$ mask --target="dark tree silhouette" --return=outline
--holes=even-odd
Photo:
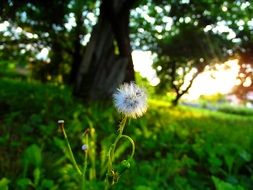
[[[130,10],[133,6],[136,0],[102,0],[100,8],[100,14],[97,23],[94,28],[89,42],[86,48],[78,74],[74,90],[74,94],[85,99],[102,99],[110,96],[117,86],[124,81],[128,82],[134,80],[134,75],[133,64],[131,56],[131,50],[129,34],[129,18]]]

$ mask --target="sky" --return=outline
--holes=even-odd
[[[198,99],[200,95],[213,95],[219,93],[223,94],[227,94],[231,92],[232,89],[237,82],[237,76],[239,69],[238,60],[230,60],[221,65],[217,65],[217,71],[212,71],[206,70],[197,77],[189,91],[188,95],[184,98],[193,99]]]
[[[153,60],[151,52],[149,51],[134,50],[132,53],[132,57],[135,71],[140,73],[142,77],[143,77],[147,78],[150,83],[154,86],[158,84],[160,80],[157,78],[155,70],[152,67]]]

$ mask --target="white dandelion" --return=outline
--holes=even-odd
[[[129,83],[131,84],[125,83],[119,87],[115,93],[113,94],[113,98],[114,104],[118,111],[128,117],[136,118],[141,116],[146,112],[147,108],[147,96],[145,90],[139,87],[133,82]]]

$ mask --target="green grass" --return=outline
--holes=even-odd
[[[238,115],[253,116],[253,109],[251,108],[244,107],[240,106],[233,106],[225,105],[220,107],[217,109],[221,112],[227,113],[231,114]]]
[[[132,167],[123,174],[114,189],[119,190],[123,189],[142,190],[195,190],[216,189],[220,190],[253,189],[253,117],[249,115],[240,115],[183,107],[171,108],[166,102],[150,99],[148,111],[142,118],[130,121],[125,132],[133,138],[136,144],[136,154]],[[116,132],[120,116],[110,103],[106,105],[95,103],[84,105],[72,97],[70,89],[66,87],[40,84],[8,79],[0,79],[0,189],[4,189],[8,183],[9,189],[37,189],[41,190],[48,189],[74,190],[78,189],[78,178],[68,158],[64,152],[66,151],[63,138],[57,126],[57,120],[64,119],[66,123],[66,130],[78,162],[81,166],[83,160],[82,147],[84,130],[88,128],[95,128],[95,133],[90,140],[94,143],[91,148],[90,159],[95,159],[96,177],[92,177],[93,169],[89,169],[87,177],[93,178],[87,185],[88,189],[102,189],[103,184],[99,181],[104,178],[103,167],[107,146],[113,139]],[[118,161],[129,153],[128,144],[122,143],[118,156]],[[91,161],[88,168],[92,168]]]

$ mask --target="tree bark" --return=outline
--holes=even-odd
[[[59,39],[58,39],[56,34],[50,34],[52,35],[51,50],[53,53],[51,57],[50,56],[51,61],[49,65],[48,66],[48,71],[47,71],[49,75],[53,78],[57,77],[60,73],[60,66],[63,61],[63,50]]]
[[[130,10],[135,0],[105,0],[101,2],[100,13],[97,24],[94,28],[89,42],[86,49],[77,77],[76,83],[74,87],[74,94],[86,101],[90,100],[105,99],[111,96],[111,95],[120,83],[134,80],[134,74],[129,35],[129,18]]]
[[[82,49],[80,35],[81,37],[81,29],[83,22],[82,12],[83,13],[82,5],[79,6],[81,6],[75,14],[76,22],[75,32],[74,41],[74,50],[72,54],[72,62],[69,81],[70,84],[74,84],[77,79],[78,72],[82,58],[81,51]]]
[[[70,84],[74,84],[74,83],[76,80],[77,75],[80,64],[82,58],[81,53],[81,46],[80,41],[75,41],[74,44],[74,51],[72,55],[72,62],[69,81]]]

